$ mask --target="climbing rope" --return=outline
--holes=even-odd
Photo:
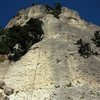
[[[32,87],[32,91],[31,91],[31,99],[32,99],[33,91],[34,91],[35,81],[36,81],[36,74],[37,74],[38,64],[39,63],[39,59],[40,59],[40,48],[38,49],[38,59],[37,60],[36,68],[34,72],[35,72],[34,77],[33,77],[33,87]],[[41,46],[40,46],[41,47]]]
[[[36,67],[34,76],[33,81],[34,79],[33,84],[33,91],[34,89],[36,77],[38,66],[39,61],[40,57],[40,49],[38,49],[39,53],[38,52],[38,57]]]

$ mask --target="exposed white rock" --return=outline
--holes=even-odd
[[[11,64],[2,63],[0,69],[1,71],[1,67],[6,66],[2,73],[0,73],[0,76],[4,76],[0,78],[4,80],[8,87],[12,87],[14,89],[19,92],[12,95],[10,95],[10,100],[100,100],[100,56],[94,57],[96,56],[91,56],[90,58],[86,59],[82,58],[78,53],[78,48],[75,44],[78,39],[82,38],[83,40],[91,42],[91,38],[93,34],[94,31],[99,29],[100,31],[100,27],[92,24],[89,24],[80,18],[78,13],[67,8],[62,8],[62,12],[59,19],[55,18],[52,14],[46,14],[46,10],[44,6],[38,5],[35,6],[24,9],[23,9],[19,12],[19,16],[15,16],[8,24],[5,28],[9,28],[16,24],[23,25],[32,17],[34,18],[38,18],[43,21],[43,23],[44,39],[38,43],[32,46],[30,49],[19,61],[10,63]]]
[[[46,10],[44,6],[42,5],[36,5],[36,6],[25,8],[27,9],[23,9],[17,13],[17,15],[13,18],[11,20],[6,27],[7,28],[9,28],[13,26],[14,25],[25,25],[25,24],[31,17],[36,18],[40,18],[45,16],[46,14]]]
[[[4,95],[5,97],[4,92],[1,88],[0,90],[0,100],[4,100]]]

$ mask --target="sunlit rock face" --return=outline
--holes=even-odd
[[[7,24],[6,28],[10,28],[14,25],[21,25],[21,26],[25,25],[28,20],[32,17],[35,18],[39,18],[43,23],[42,28],[44,32],[44,36],[43,40],[36,44],[32,46],[29,50],[19,61],[15,62],[8,63],[7,61],[3,63],[0,64],[0,71],[3,73],[0,73],[1,79],[4,80],[7,85],[7,86],[11,87],[16,90],[15,91],[14,95],[9,96],[10,100],[83,100],[100,100],[100,56],[90,56],[89,58],[85,59],[79,55],[78,50],[78,46],[74,44],[81,38],[85,41],[92,43],[91,38],[96,30],[100,30],[100,27],[86,22],[82,19],[80,17],[78,13],[77,12],[64,7],[62,7],[61,14],[59,15],[59,19],[55,18],[52,14],[47,14],[45,6],[39,5],[35,5],[35,6],[24,9],[18,12],[17,16],[11,19],[9,23]],[[97,49],[95,46],[93,48]]]
[[[36,18],[40,18],[46,15],[46,8],[44,6],[40,5],[35,5],[37,6],[30,7],[23,9],[22,9],[17,13],[15,17],[11,19],[11,20],[6,27],[7,28],[9,28],[13,26],[14,25],[25,25],[25,24],[31,17]]]

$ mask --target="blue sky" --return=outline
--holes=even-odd
[[[3,27],[8,23],[11,18],[15,15],[17,11],[19,11],[20,8],[24,8],[30,6],[31,6],[32,3],[45,4],[47,4],[52,6],[55,4],[53,3],[59,2],[63,5],[61,6],[65,6],[74,10],[78,11],[81,17],[86,20],[86,21],[91,22],[100,26],[100,0],[0,0],[0,26]]]

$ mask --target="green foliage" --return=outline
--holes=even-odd
[[[32,6],[35,6],[34,2],[33,4],[32,2]]]
[[[0,31],[0,54],[7,54],[10,61],[11,60],[16,61],[20,59],[20,57],[24,55],[32,45],[38,42],[42,39],[43,33],[44,35],[42,28],[42,23],[39,19],[35,19],[31,18],[26,24],[25,26],[14,26],[8,29]]]
[[[84,41],[81,39],[79,40],[78,40],[76,44],[79,45],[79,50],[77,51],[81,54],[79,55],[85,57],[83,58],[87,58],[92,54],[92,50],[89,43],[82,42]]]
[[[97,47],[100,47],[100,31],[96,31],[94,34],[94,38],[93,36],[92,40]]]
[[[56,11],[57,10],[61,10],[61,4],[60,3],[56,3],[55,6]]]
[[[81,39],[79,40],[78,40],[76,44],[79,45],[83,44],[83,40]]]
[[[3,54],[1,55],[6,54],[7,54],[8,50],[8,48],[6,44],[6,30],[0,29],[0,54]]]
[[[45,6],[47,10],[47,12],[54,15],[54,18],[55,16],[58,20],[59,19],[59,15],[61,12],[61,4],[60,3],[56,3],[54,8],[49,7],[51,6],[45,5]]]
[[[91,48],[90,44],[85,42],[81,39],[79,40],[78,40],[76,44],[79,45],[79,50],[78,51],[81,57],[82,56],[85,58],[87,58],[91,55],[95,55],[96,56],[100,55],[97,51],[95,51]]]
[[[60,3],[56,3],[55,6],[56,7],[52,10],[51,14],[55,15],[53,16],[59,19],[59,15],[61,12],[61,4]]]
[[[1,42],[0,43],[0,54],[3,54],[1,55],[6,54],[7,54],[8,50],[7,46],[3,41]]]
[[[51,10],[53,10],[53,8],[46,4],[45,7],[48,13],[50,13]]]

